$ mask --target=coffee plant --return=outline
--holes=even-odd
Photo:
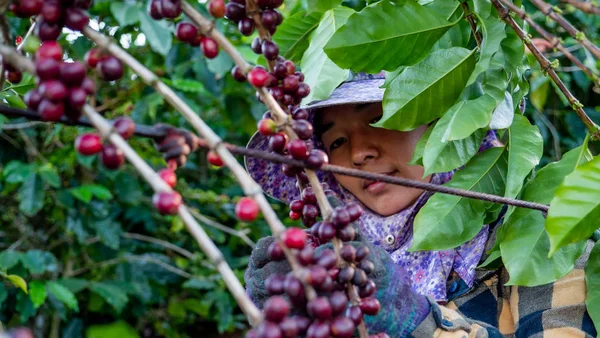
[[[316,177],[315,170],[331,170],[326,154],[312,145],[313,128],[301,104],[327,98],[336,87],[355,72],[386,73],[383,116],[375,126],[403,131],[430,124],[417,146],[412,163],[424,166],[426,175],[461,168],[447,185],[460,194],[434,194],[420,211],[414,221],[414,250],[445,250],[467,242],[502,211],[502,204],[469,197],[468,191],[499,196],[508,207],[494,247],[483,267],[492,268],[505,264],[513,285],[535,286],[549,283],[567,275],[600,225],[600,160],[594,155],[600,134],[597,110],[599,42],[597,6],[573,0],[549,4],[542,1],[475,0],[331,1],[236,0],[182,1],[1,0],[0,4],[1,56],[0,152],[1,252],[0,318],[10,337],[189,337],[225,334],[250,337],[388,337],[366,329],[364,316],[377,316],[379,308],[368,247],[343,244],[356,238],[354,223],[363,213],[358,205],[332,206],[328,197],[334,193]],[[248,154],[284,162],[284,174],[297,178],[300,197],[287,207],[267,199],[231,152],[240,151],[221,140],[242,144],[256,131],[269,138],[270,154]],[[260,311],[247,297],[240,281],[254,241],[270,233],[277,239],[268,249],[269,260],[287,260],[293,269],[286,275],[273,274],[264,281],[270,297]],[[600,250],[596,244],[586,267],[588,313],[599,326]],[[478,148],[489,129],[497,131],[504,145],[478,154]],[[165,161],[154,148],[154,142],[162,152],[178,145],[184,155]],[[515,199],[532,202],[533,207],[516,207]]]

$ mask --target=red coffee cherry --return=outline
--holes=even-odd
[[[114,125],[115,130],[120,134],[122,138],[127,139],[131,138],[134,135],[135,131],[135,122],[129,117],[120,117],[115,120]]]
[[[78,136],[75,141],[75,147],[78,152],[83,155],[87,156],[96,154],[102,151],[102,144],[100,136],[96,134],[91,133],[87,133]]]
[[[47,99],[43,99],[40,103],[38,107],[38,111],[41,117],[44,121],[48,121],[55,122],[61,119],[65,112],[65,107],[63,102],[54,102]]]
[[[75,31],[81,31],[87,26],[89,22],[89,18],[81,8],[75,8],[71,7],[66,9],[65,24],[66,27],[71,29]]]
[[[207,153],[207,159],[209,163],[213,165],[218,167],[222,167],[224,164],[224,163],[217,153],[217,152],[212,150]]]
[[[177,180],[177,177],[174,171],[166,168],[161,170],[158,173],[162,180],[166,183],[172,188],[174,188],[176,184]]]
[[[204,56],[210,59],[214,58],[218,55],[219,51],[219,47],[217,43],[214,39],[207,37],[205,37],[200,41],[201,45],[201,49]]]
[[[193,24],[185,22],[184,22],[177,24],[176,37],[181,41],[192,43],[196,38],[198,34],[198,30]]]
[[[105,81],[114,81],[119,79],[123,76],[124,70],[123,65],[120,60],[113,56],[108,56],[97,64],[97,68],[100,74]]]
[[[125,158],[123,153],[121,149],[117,148],[114,144],[108,144],[103,147],[101,155],[101,161],[105,168],[111,170],[115,170],[122,166],[125,162]]]
[[[209,12],[213,17],[218,18],[222,18],[225,16],[226,8],[224,0],[211,0],[209,3],[208,8]]]
[[[264,68],[260,67],[256,67],[249,72],[247,77],[250,84],[258,88],[265,87],[270,79],[270,75]]]
[[[246,222],[250,222],[254,221],[257,217],[259,213],[260,209],[259,209],[258,205],[254,199],[247,197],[243,197],[236,205],[235,212],[237,217],[241,220]]]
[[[290,305],[284,297],[280,296],[273,296],[266,301],[264,305],[264,310],[265,318],[270,321],[276,323],[280,322],[289,314],[290,310]]]
[[[264,136],[269,136],[274,135],[277,130],[277,126],[274,120],[270,119],[263,119],[259,121],[258,128],[260,134]]]
[[[86,74],[86,70],[85,66],[81,63],[76,61],[76,62],[67,63],[63,63],[60,67],[60,80],[66,85],[70,87],[75,87],[80,86],[85,78]]]
[[[180,194],[174,191],[170,192],[160,192],[153,195],[152,201],[154,206],[160,214],[167,215],[173,215],[177,214],[179,206],[182,204],[182,198]]]
[[[283,242],[288,248],[300,250],[304,248],[307,238],[307,233],[299,228],[290,228],[284,231],[281,238]]]
[[[62,57],[63,51],[59,44],[55,41],[45,41],[36,52],[36,60],[39,59],[50,58],[58,61],[62,61]]]
[[[104,59],[107,58],[103,55],[102,55],[100,50],[96,48],[92,48],[94,49],[91,49],[85,54],[84,59],[85,63],[91,68],[96,68],[98,63]]]

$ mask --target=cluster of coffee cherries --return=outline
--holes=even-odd
[[[192,24],[187,22],[182,22],[177,25],[176,34],[177,39],[181,41],[185,42],[194,47],[200,46],[202,52],[204,56],[210,59],[214,58],[218,55],[219,51],[219,46],[215,40],[209,37],[199,33],[198,28]]]
[[[174,19],[181,15],[182,11],[181,4],[181,0],[151,0],[149,7],[149,13],[153,19],[158,20],[166,18],[169,19]]]
[[[313,187],[305,187],[301,193],[301,199],[292,201],[289,206],[290,210],[289,217],[294,220],[302,219],[303,224],[307,227],[311,227],[315,224],[320,213],[317,202],[316,196],[312,188]]]
[[[112,144],[103,144],[100,135],[93,133],[85,133],[77,137],[75,141],[75,148],[81,155],[88,156],[99,154],[100,161],[106,169],[115,170],[121,167],[125,163],[125,158],[122,150]],[[120,117],[114,121],[113,126],[114,131],[121,135],[125,139],[132,137],[135,131],[135,123],[130,117]]]
[[[108,81],[115,81],[119,79],[123,76],[124,72],[124,68],[123,64],[119,59],[112,55],[105,53],[101,49],[97,48],[93,48],[88,51],[84,56],[84,60],[88,67],[92,69],[96,69],[99,74],[103,80]]]
[[[43,41],[55,41],[61,33],[64,26],[74,31],[81,31],[88,24],[89,20],[86,10],[90,8],[92,0],[17,0],[10,4],[10,10],[16,15],[20,17],[28,17],[38,15],[36,30],[37,36]]]
[[[237,23],[239,32],[246,36],[252,35],[255,29],[255,23],[250,13],[248,13],[245,0],[231,0],[227,5],[225,9],[225,16],[230,20]],[[283,16],[275,9],[282,5],[284,1],[282,0],[257,0],[256,3],[260,9],[259,14],[262,25],[272,34],[274,34],[277,28],[283,21]],[[260,39],[258,37],[253,44],[253,49],[255,44],[261,45]],[[221,0],[212,0],[217,3],[224,2]],[[213,13],[211,10],[211,14],[216,17]]]
[[[86,66],[79,62],[62,62],[63,50],[55,41],[45,41],[35,53],[36,82],[39,86],[31,90],[25,95],[25,102],[30,109],[38,112],[44,121],[59,121],[64,115],[73,120],[78,120],[82,113],[82,108],[85,104],[89,95],[93,95],[96,91],[96,86],[92,79],[86,76]]]
[[[266,279],[265,286],[270,298],[265,302],[263,312],[266,320],[256,328],[248,332],[247,338],[279,337],[288,338],[294,337],[321,338],[329,337],[346,338],[354,336],[356,328],[363,320],[363,315],[374,315],[378,313],[380,305],[376,298],[372,297],[376,290],[375,283],[366,277],[374,271],[374,264],[367,259],[370,250],[365,246],[356,247],[346,243],[339,252],[343,262],[341,266],[337,265],[338,259],[334,250],[328,248],[316,249],[319,245],[329,241],[334,237],[314,235],[314,229],[323,227],[323,224],[331,224],[336,235],[336,229],[344,229],[352,226],[350,222],[359,218],[363,210],[356,204],[337,208],[329,221],[315,224],[309,232],[296,228],[288,228],[281,236],[281,241],[294,255],[301,267],[301,271],[291,272],[287,274],[273,274]],[[270,260],[277,261],[285,259],[284,252],[278,242],[273,242],[266,251]],[[360,299],[358,303],[352,303],[347,293],[349,283],[357,286]],[[317,293],[311,300],[307,299],[305,285],[310,285]],[[370,336],[374,337],[388,337],[384,333]]]

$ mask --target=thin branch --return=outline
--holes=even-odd
[[[233,236],[238,237],[251,247],[254,248],[255,244],[244,232],[238,231],[226,226],[214,221],[198,212],[196,209],[190,208],[190,212],[191,212],[193,216],[201,222],[216,229],[220,230]]]
[[[25,129],[33,127],[40,125],[46,125],[47,123],[48,122],[38,121],[32,121],[28,122],[11,124],[7,124],[0,126],[0,130],[12,130]]]
[[[193,259],[195,255],[191,252],[171,243],[160,239],[140,234],[126,232],[122,234],[122,237],[146,242],[158,245],[178,253],[178,254],[189,259]]]
[[[481,36],[477,31],[477,26],[472,13],[468,4],[467,1],[462,1],[461,4],[462,9],[465,15],[465,17],[469,24],[471,28],[473,35],[474,36],[477,43],[478,48],[481,49],[482,42],[482,38]]]
[[[22,39],[21,43],[16,47],[17,51],[20,51],[23,47],[27,38],[32,34],[35,28],[37,22],[35,17],[32,17],[31,20],[31,24],[26,34]]]
[[[597,140],[600,138],[600,129],[583,110],[583,106],[573,95],[567,88],[558,76],[549,60],[543,55],[531,41],[527,35],[519,26],[510,15],[510,11],[499,2],[502,0],[492,0],[493,5],[496,7],[499,17],[511,26],[536,58],[540,65],[543,71],[547,73],[565,96],[569,102],[572,108],[577,114],[584,124],[592,136],[592,139]],[[540,0],[531,0],[537,2]]]
[[[600,7],[595,6],[594,3],[575,0],[560,0],[562,1],[569,4],[578,9],[586,13],[591,14],[600,15]]]
[[[143,263],[152,263],[160,266],[166,270],[178,275],[184,278],[189,279],[193,278],[193,275],[185,271],[168,264],[160,260],[153,257],[147,256],[143,257],[139,256],[129,255],[95,263],[91,265],[75,270],[66,276],[69,277],[74,277],[82,274],[94,269],[103,267],[104,268],[119,264],[124,262],[128,262],[135,261]]]
[[[555,153],[554,158],[555,160],[559,160],[562,156],[560,145],[560,136],[554,125],[551,122],[545,115],[536,109],[535,108],[535,113],[549,130],[552,135],[553,141],[553,145]]]
[[[575,39],[579,42],[589,51],[594,55],[597,60],[600,60],[600,49],[596,46],[586,37],[584,33],[578,30],[567,20],[561,15],[555,11],[553,6],[547,3],[542,0],[531,0],[532,3],[545,15],[549,17],[556,22],[561,26]]]

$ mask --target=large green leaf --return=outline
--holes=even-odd
[[[423,156],[425,149],[425,147],[432,132],[437,122],[431,124],[424,133],[419,140],[416,145],[413,154],[413,156],[409,164],[414,165],[418,165],[423,166]]]
[[[166,56],[171,48],[173,35],[172,33],[172,29],[165,20],[158,21],[151,18],[145,9],[140,8],[138,11],[141,31],[145,34],[147,42],[154,51],[163,56]]]
[[[323,12],[328,10],[338,5],[343,1],[340,0],[301,0],[306,3],[306,7],[309,12]]]
[[[10,269],[18,264],[22,254],[23,253],[12,250],[6,250],[0,253],[0,270],[6,270]]]
[[[7,275],[6,278],[7,279],[16,287],[20,288],[23,292],[27,294],[28,293],[28,289],[26,281],[21,277],[17,275],[11,274],[12,275]]]
[[[45,195],[44,183],[40,175],[36,174],[31,174],[23,184],[19,190],[18,197],[20,202],[19,206],[19,210],[28,216],[33,216],[43,208]]]
[[[411,65],[421,60],[436,42],[454,23],[449,22],[433,11],[424,7],[413,1],[408,1],[395,4],[387,1],[381,1],[364,9],[350,17],[344,26],[339,29],[325,47],[325,52],[341,68],[372,73],[377,73],[383,70],[392,71],[403,65]]]
[[[600,331],[600,243],[596,243],[590,254],[585,270],[585,277],[587,294],[586,297],[586,305],[587,311],[595,325],[597,331]]]
[[[136,24],[140,19],[139,17],[140,7],[129,3],[113,2],[110,5],[110,10],[112,14],[119,24],[121,26],[126,26]]]
[[[425,147],[423,156],[424,176],[434,173],[445,172],[458,168],[468,162],[478,151],[487,131],[483,129],[478,130],[467,138],[454,141],[443,141],[445,128],[456,111],[448,111],[436,124],[429,138]]]
[[[311,34],[309,46],[300,63],[305,75],[305,82],[311,87],[311,94],[303,100],[306,102],[310,102],[314,100],[322,100],[328,98],[329,96],[338,85],[348,78],[349,71],[339,67],[330,60],[323,50],[323,48],[333,35],[336,30],[345,23],[348,18],[355,12],[351,9],[346,7],[339,7],[328,11],[324,14],[316,30]]]
[[[539,162],[543,153],[543,139],[537,126],[531,125],[527,118],[519,114],[514,117],[513,123],[508,131],[509,135],[509,141],[508,148],[509,152],[506,190],[504,194],[505,197],[513,198],[517,196],[523,185],[524,179]]]
[[[428,123],[441,116],[457,99],[464,88],[466,81],[473,69],[475,62],[475,52],[462,48],[457,47],[452,49],[434,51],[418,64],[407,68],[390,83],[385,92],[383,102],[383,117],[374,126],[403,131],[411,130],[423,124]]]
[[[311,34],[317,27],[323,14],[322,12],[314,12],[308,15],[305,11],[301,11],[286,19],[278,28],[273,38],[279,47],[280,53],[285,58],[296,62],[300,61],[309,45],[309,38]]]
[[[69,308],[77,312],[79,311],[78,304],[77,300],[74,294],[62,285],[53,281],[49,281],[46,285],[48,293],[52,294],[55,297]]]
[[[97,325],[91,325],[86,331],[86,338],[139,338],[139,336],[134,328],[124,321],[118,321],[109,324]]]
[[[126,293],[120,288],[114,285],[103,283],[96,282],[90,284],[90,290],[94,292],[106,300],[110,305],[114,307],[116,311],[120,313],[128,302],[129,299]]]
[[[45,286],[43,282],[39,281],[32,281],[29,285],[29,295],[31,300],[33,304],[36,309],[38,308],[45,303],[47,296],[46,286]]]
[[[592,160],[577,167],[573,173],[569,174],[561,185],[557,188],[549,209],[545,227],[549,234],[551,246],[550,255],[554,254],[560,248],[570,243],[574,243],[589,238],[595,230],[600,227],[600,155]]]
[[[482,229],[486,208],[490,203],[446,194],[434,194],[427,202],[415,217],[414,226],[414,240],[410,251],[425,250],[444,250],[456,247],[474,237]],[[507,153],[505,148],[496,147],[483,152],[474,157],[464,168],[456,172],[451,180],[446,186],[494,194],[502,194],[505,184],[507,165]]]

